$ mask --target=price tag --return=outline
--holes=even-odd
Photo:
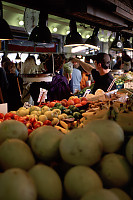
[[[38,99],[37,103],[38,102],[45,102],[45,99],[47,99],[47,93],[48,91],[46,89],[40,88],[40,93]]]
[[[83,97],[86,97],[88,93],[89,94],[91,91],[91,89],[86,89],[85,93],[84,93]]]

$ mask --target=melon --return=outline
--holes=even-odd
[[[59,176],[55,170],[50,167],[43,164],[37,164],[31,169],[30,169],[29,173],[33,179],[35,183],[36,186],[39,199],[54,200],[61,200],[62,198],[62,184]]]
[[[43,161],[50,161],[56,159],[59,155],[59,145],[62,135],[61,137],[60,131],[59,131],[55,128],[51,126],[43,126],[34,130],[29,136],[29,142],[31,146],[32,151],[33,151],[37,158]]]
[[[124,156],[119,154],[114,153],[110,153],[110,154],[105,155],[101,160],[99,164],[98,171],[99,174],[105,185],[111,187],[123,187],[127,185],[131,180],[132,174],[132,170],[130,165]]]
[[[111,188],[110,191],[111,191],[117,196],[119,196],[117,197],[121,200],[131,200],[131,197],[123,190],[119,188]]]
[[[24,141],[17,139],[6,139],[0,146],[0,167],[4,170],[11,168],[21,168],[25,170],[29,170],[35,163],[35,160],[33,156],[32,152],[30,148]]]
[[[62,159],[66,162],[73,165],[86,165],[90,166],[96,163],[101,159],[102,152],[102,144],[99,138],[96,134],[92,132],[82,128],[77,128],[79,129],[73,129],[69,135],[64,135],[66,136],[62,138],[59,148]]]
[[[118,198],[117,195],[116,195],[108,189],[98,189],[100,190],[96,190],[91,192],[86,193],[81,199],[82,200],[122,200]]]
[[[126,157],[130,164],[133,166],[133,135],[129,140],[126,145],[125,154],[126,152]]]
[[[21,169],[17,168],[14,168],[6,170],[4,173],[3,172],[0,176],[0,199],[3,200],[36,200],[37,198],[37,191],[34,183],[32,179],[29,174],[25,171]]]
[[[104,152],[108,153],[112,153],[118,151],[124,142],[124,132],[122,128],[114,121],[105,119],[100,119],[96,120],[93,120],[88,123],[85,127],[87,130],[95,132],[100,138],[103,144],[103,148]]]
[[[24,141],[28,138],[28,130],[26,126],[21,122],[14,120],[6,120],[1,123],[0,124],[0,143],[1,143],[8,138],[16,138],[20,139]]]
[[[71,199],[79,199],[85,194],[90,191],[91,191],[102,188],[103,187],[102,182],[100,178],[96,172],[92,169],[90,167],[84,166],[78,165],[80,166],[75,166],[68,170],[66,174],[65,173],[64,182],[64,187],[67,194]]]

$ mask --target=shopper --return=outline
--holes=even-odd
[[[109,87],[113,80],[113,77],[110,72],[110,56],[108,54],[104,53],[98,53],[94,58],[95,67],[76,58],[72,59],[77,62],[83,67],[85,71],[92,74],[93,79],[95,83],[93,88],[92,93],[96,93],[94,92],[98,89],[101,89],[106,92],[107,92],[108,87]],[[116,87],[115,82],[111,89],[115,89]]]
[[[38,72],[38,68],[39,68],[36,64],[35,57],[30,55],[26,58],[25,62],[22,64],[21,70],[21,74],[34,74]]]
[[[73,94],[78,92],[82,89],[80,87],[81,79],[82,78],[81,71],[77,68],[79,68],[79,63],[75,62],[73,62],[73,66],[72,77],[69,83],[70,87],[70,89]]]
[[[3,67],[5,69],[8,82],[7,97],[8,95],[8,111],[15,111],[21,107],[23,105],[21,101],[21,96],[23,92],[23,79],[20,77],[16,75],[15,68],[16,70],[15,64],[10,61],[6,61],[8,62],[4,62]]]
[[[44,88],[44,89],[48,90],[47,98],[47,102],[48,101],[58,100],[67,99],[71,96],[70,89],[67,78],[59,73],[61,68],[62,68],[64,62],[64,58],[59,54],[54,54],[54,63],[55,75],[53,77],[51,82],[43,82],[45,81],[39,82],[33,82],[30,87],[30,93],[34,101],[34,104],[37,105],[38,103],[37,101],[39,96],[40,90],[40,88]],[[52,54],[46,62],[46,66],[47,68],[51,67],[52,64],[53,66],[52,56]]]
[[[128,55],[126,51],[123,51],[122,54],[122,60],[124,63],[123,67],[124,71],[125,72],[129,72],[127,71],[131,70],[131,66],[132,60],[130,56]]]
[[[8,80],[7,79],[5,70],[1,67],[0,68],[0,103],[4,103],[8,102],[7,89],[8,91]]]

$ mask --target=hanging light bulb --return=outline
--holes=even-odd
[[[114,50],[115,51],[122,51],[123,49],[123,44],[121,40],[121,35],[118,31],[116,34],[116,36],[114,40],[111,45],[110,49]]]
[[[85,45],[91,48],[99,50],[100,48],[99,37],[98,39],[99,28],[96,27],[93,32],[92,36],[91,36],[86,40]]]
[[[48,17],[48,13],[46,11],[42,10],[40,12],[39,18],[39,22],[37,26],[33,29],[30,35],[29,40],[31,41],[43,43],[50,43],[52,39],[52,36],[50,31],[47,25]]]
[[[126,50],[133,50],[132,44],[130,42],[130,36],[126,35],[125,34],[123,44],[123,48]]]
[[[72,46],[70,47],[74,46],[78,46],[83,44],[83,40],[81,35],[77,32],[77,26],[75,21],[74,20],[70,20],[70,24],[69,25],[70,29],[70,33],[66,36],[65,45],[63,46]]]

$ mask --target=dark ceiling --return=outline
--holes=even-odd
[[[31,0],[7,0],[7,2],[8,2],[38,10],[47,10],[49,14],[51,14],[69,19],[75,19],[76,21],[84,23],[92,26],[93,27],[97,26],[97,27],[115,32],[118,31],[129,34],[131,36],[133,36],[133,0],[97,0],[65,0],[39,0],[35,1]]]

